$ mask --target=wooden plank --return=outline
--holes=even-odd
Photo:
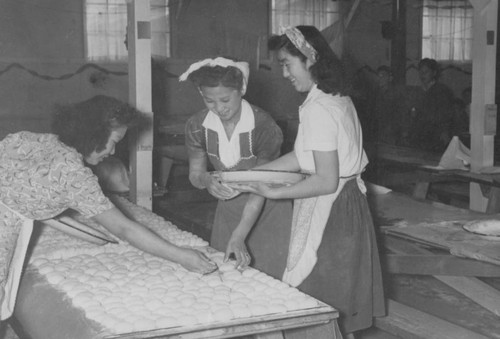
[[[500,315],[500,291],[482,282],[479,279],[472,277],[454,276],[432,275],[437,279],[456,290],[488,310],[497,315]],[[418,248],[418,246],[409,244],[407,248],[403,248],[394,241],[392,247],[388,241],[388,245],[391,250],[400,254],[410,253],[411,254],[419,253],[428,255],[432,254],[432,252],[423,248]]]
[[[105,336],[103,339],[139,339],[162,338],[203,339],[230,338],[267,333],[273,338],[279,338],[279,332],[283,330],[330,323],[334,326],[338,317],[338,311],[323,303],[322,306],[316,308],[300,310],[286,313],[238,319],[206,325],[199,325],[187,327],[179,327],[167,329],[161,329],[149,331]],[[334,339],[342,339],[340,338],[331,338]]]
[[[136,108],[145,113],[150,123],[130,131],[129,137],[130,143],[129,147],[131,172],[130,179],[130,199],[137,204],[150,210],[152,209],[152,191],[153,187],[152,178],[153,125],[151,69],[151,39],[150,16],[150,0],[136,0],[127,2],[127,37],[129,56],[128,68],[129,76],[129,102]]]
[[[466,278],[455,276],[434,276],[439,280],[458,291],[464,295],[490,311],[500,317],[500,291],[496,289],[476,278]]]
[[[491,188],[488,195],[488,203],[486,209],[486,213],[491,214],[500,212],[500,188],[496,187],[491,187]]]
[[[494,133],[487,133],[485,127],[486,123],[486,106],[495,104],[496,72],[491,72],[496,66],[496,60],[497,48],[496,44],[498,12],[498,1],[482,1],[476,0],[472,2],[474,9],[473,25],[472,58],[472,94],[470,124],[471,142],[471,170],[478,173],[482,167],[494,166]],[[482,195],[480,190],[477,184],[471,183],[469,208],[472,210],[485,211],[487,203]],[[491,41],[485,37],[492,36]]]
[[[375,319],[375,326],[391,334],[407,339],[487,339],[487,337],[446,321],[405,305],[399,303],[393,300],[387,299],[388,316]]]
[[[382,256],[386,272],[394,274],[434,275],[464,276],[475,277],[500,277],[500,266],[468,259],[463,259],[447,254],[440,255],[436,254],[428,255],[424,255],[420,254],[416,255],[385,254]]]

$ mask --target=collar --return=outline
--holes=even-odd
[[[252,131],[255,127],[255,120],[251,106],[245,99],[242,99],[241,108],[241,112],[240,119],[236,125],[233,135]],[[210,110],[202,123],[203,127],[216,131],[220,135],[226,135],[222,122],[216,113]]]
[[[304,107],[310,102],[315,100],[319,97],[323,95],[325,95],[325,93],[319,89],[318,90],[317,84],[314,84],[310,91],[309,91],[307,96],[303,103],[299,106],[299,111]]]

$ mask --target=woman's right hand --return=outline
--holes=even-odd
[[[207,190],[211,195],[220,200],[227,200],[232,198],[241,193],[224,184],[218,181],[218,179],[207,173],[204,179],[204,183]]]
[[[181,257],[178,261],[178,263],[188,270],[198,273],[205,274],[211,273],[217,269],[217,265],[212,261],[204,254],[200,251],[189,248],[182,248]]]

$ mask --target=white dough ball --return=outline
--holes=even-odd
[[[156,322],[153,320],[142,317],[133,322],[134,329],[136,331],[145,331],[153,329],[156,327]]]
[[[134,329],[134,325],[130,323],[125,321],[120,321],[122,322],[119,322],[115,325],[114,330],[117,333],[124,334],[132,332]]]
[[[212,312],[214,320],[219,321],[227,321],[233,319],[234,317],[233,313],[229,307],[225,307],[216,310]]]
[[[169,328],[179,326],[179,322],[175,317],[171,316],[163,316],[161,317],[155,321],[156,327],[161,329],[162,328]]]

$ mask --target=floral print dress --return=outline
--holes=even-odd
[[[34,220],[41,220],[51,218],[70,208],[75,210],[87,217],[91,217],[113,208],[113,204],[104,196],[97,179],[90,169],[84,166],[82,155],[72,148],[67,146],[58,140],[57,136],[50,134],[39,134],[28,132],[19,132],[8,136],[0,142],[0,287],[5,295],[1,302],[0,319],[6,319],[11,315],[26,251]]]

